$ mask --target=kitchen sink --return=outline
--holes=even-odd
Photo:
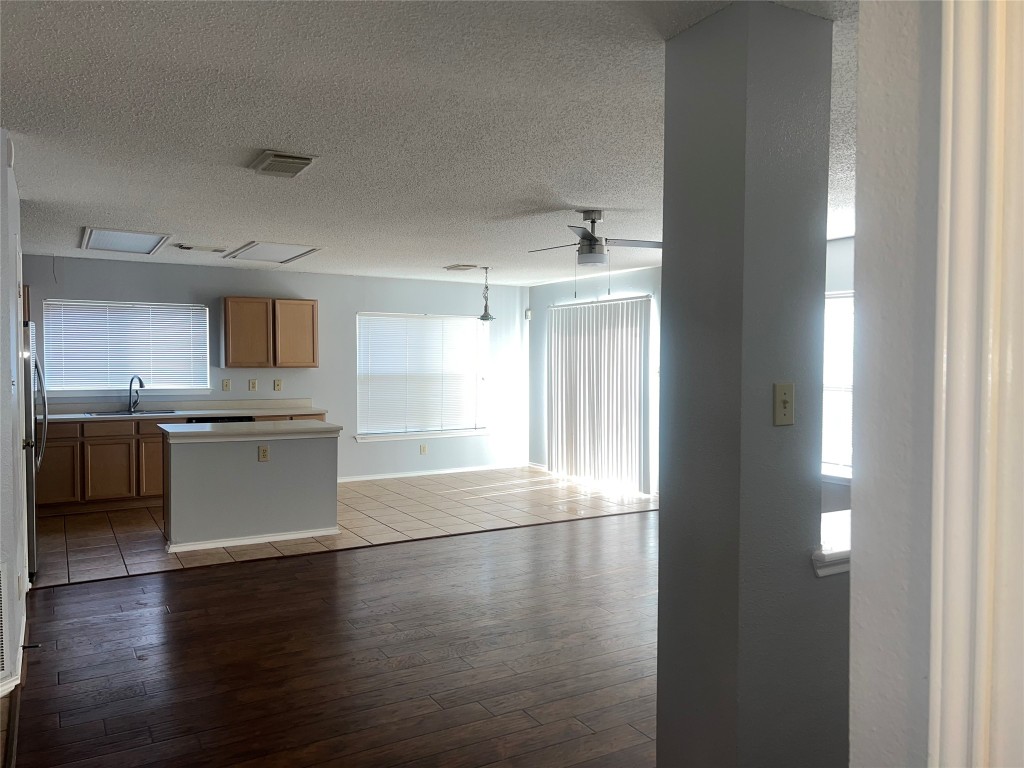
[[[119,411],[97,412],[88,413],[89,416],[116,416],[139,415],[164,415],[177,413],[173,410],[148,410],[138,409],[134,411],[124,410]]]

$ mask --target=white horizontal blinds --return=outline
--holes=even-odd
[[[204,389],[209,387],[209,325],[207,307],[200,305],[161,304],[117,302],[49,300],[43,302],[44,357],[48,390],[118,390],[126,388],[131,377],[136,374],[142,377],[147,388],[164,389]]]
[[[548,364],[548,415],[549,469],[558,474],[620,487],[624,490],[638,491],[648,487],[646,452],[649,429],[644,415],[647,411],[650,319],[651,306],[648,298],[553,307],[549,311]]]
[[[359,313],[357,317],[357,428],[359,434],[420,433],[484,428],[484,404],[482,396],[488,358],[489,325],[469,317]]]
[[[832,473],[848,474],[852,472],[852,433],[854,314],[854,298],[852,293],[835,293],[826,295],[824,327],[823,413],[822,456],[823,470]]]

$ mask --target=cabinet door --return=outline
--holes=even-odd
[[[138,495],[142,497],[159,496],[163,494],[163,437],[159,436],[139,438],[139,488]]]
[[[275,364],[279,367],[318,367],[318,301],[312,300],[276,299],[274,303],[275,321]]]
[[[84,444],[84,455],[85,478],[84,485],[86,501],[126,498],[134,497],[136,493],[136,439],[129,437],[86,440]]]
[[[36,478],[36,500],[38,504],[77,502],[81,501],[81,443],[76,440],[59,441],[50,440],[46,446],[42,463]]]
[[[273,299],[267,298],[233,297],[224,297],[224,367],[273,367]]]

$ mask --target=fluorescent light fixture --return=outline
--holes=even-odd
[[[443,267],[445,271],[463,271],[474,270],[478,268],[478,265],[464,264],[454,264]]]
[[[304,245],[269,243],[263,243],[252,241],[224,255],[224,259],[236,259],[256,261],[268,263],[287,264],[309,255],[321,249]]]
[[[85,250],[93,250],[151,255],[166,243],[170,236],[169,234],[160,234],[119,230],[84,227],[82,243],[81,247]]]

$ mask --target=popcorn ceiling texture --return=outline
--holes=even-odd
[[[222,261],[218,256],[165,248],[150,258],[96,252],[97,257],[344,274],[477,281],[480,273],[442,273],[443,265],[459,262],[491,265],[494,283],[535,284],[573,276],[573,248],[528,255],[527,250],[571,242],[566,225],[582,223],[574,207],[606,208],[605,236],[661,239],[664,82],[664,40],[721,8],[726,3],[340,2],[21,2],[4,4],[2,14],[2,123],[14,133],[16,170],[23,201],[24,252],[80,257],[81,228],[86,225],[171,233],[173,240],[234,248],[252,239],[322,246],[323,251],[286,267]],[[789,5],[837,20],[837,92],[833,97],[832,205],[852,205],[856,4],[795,2]],[[320,155],[312,167],[293,180],[257,176],[246,167],[264,147]],[[657,266],[660,251],[616,248],[611,262],[614,269]]]

